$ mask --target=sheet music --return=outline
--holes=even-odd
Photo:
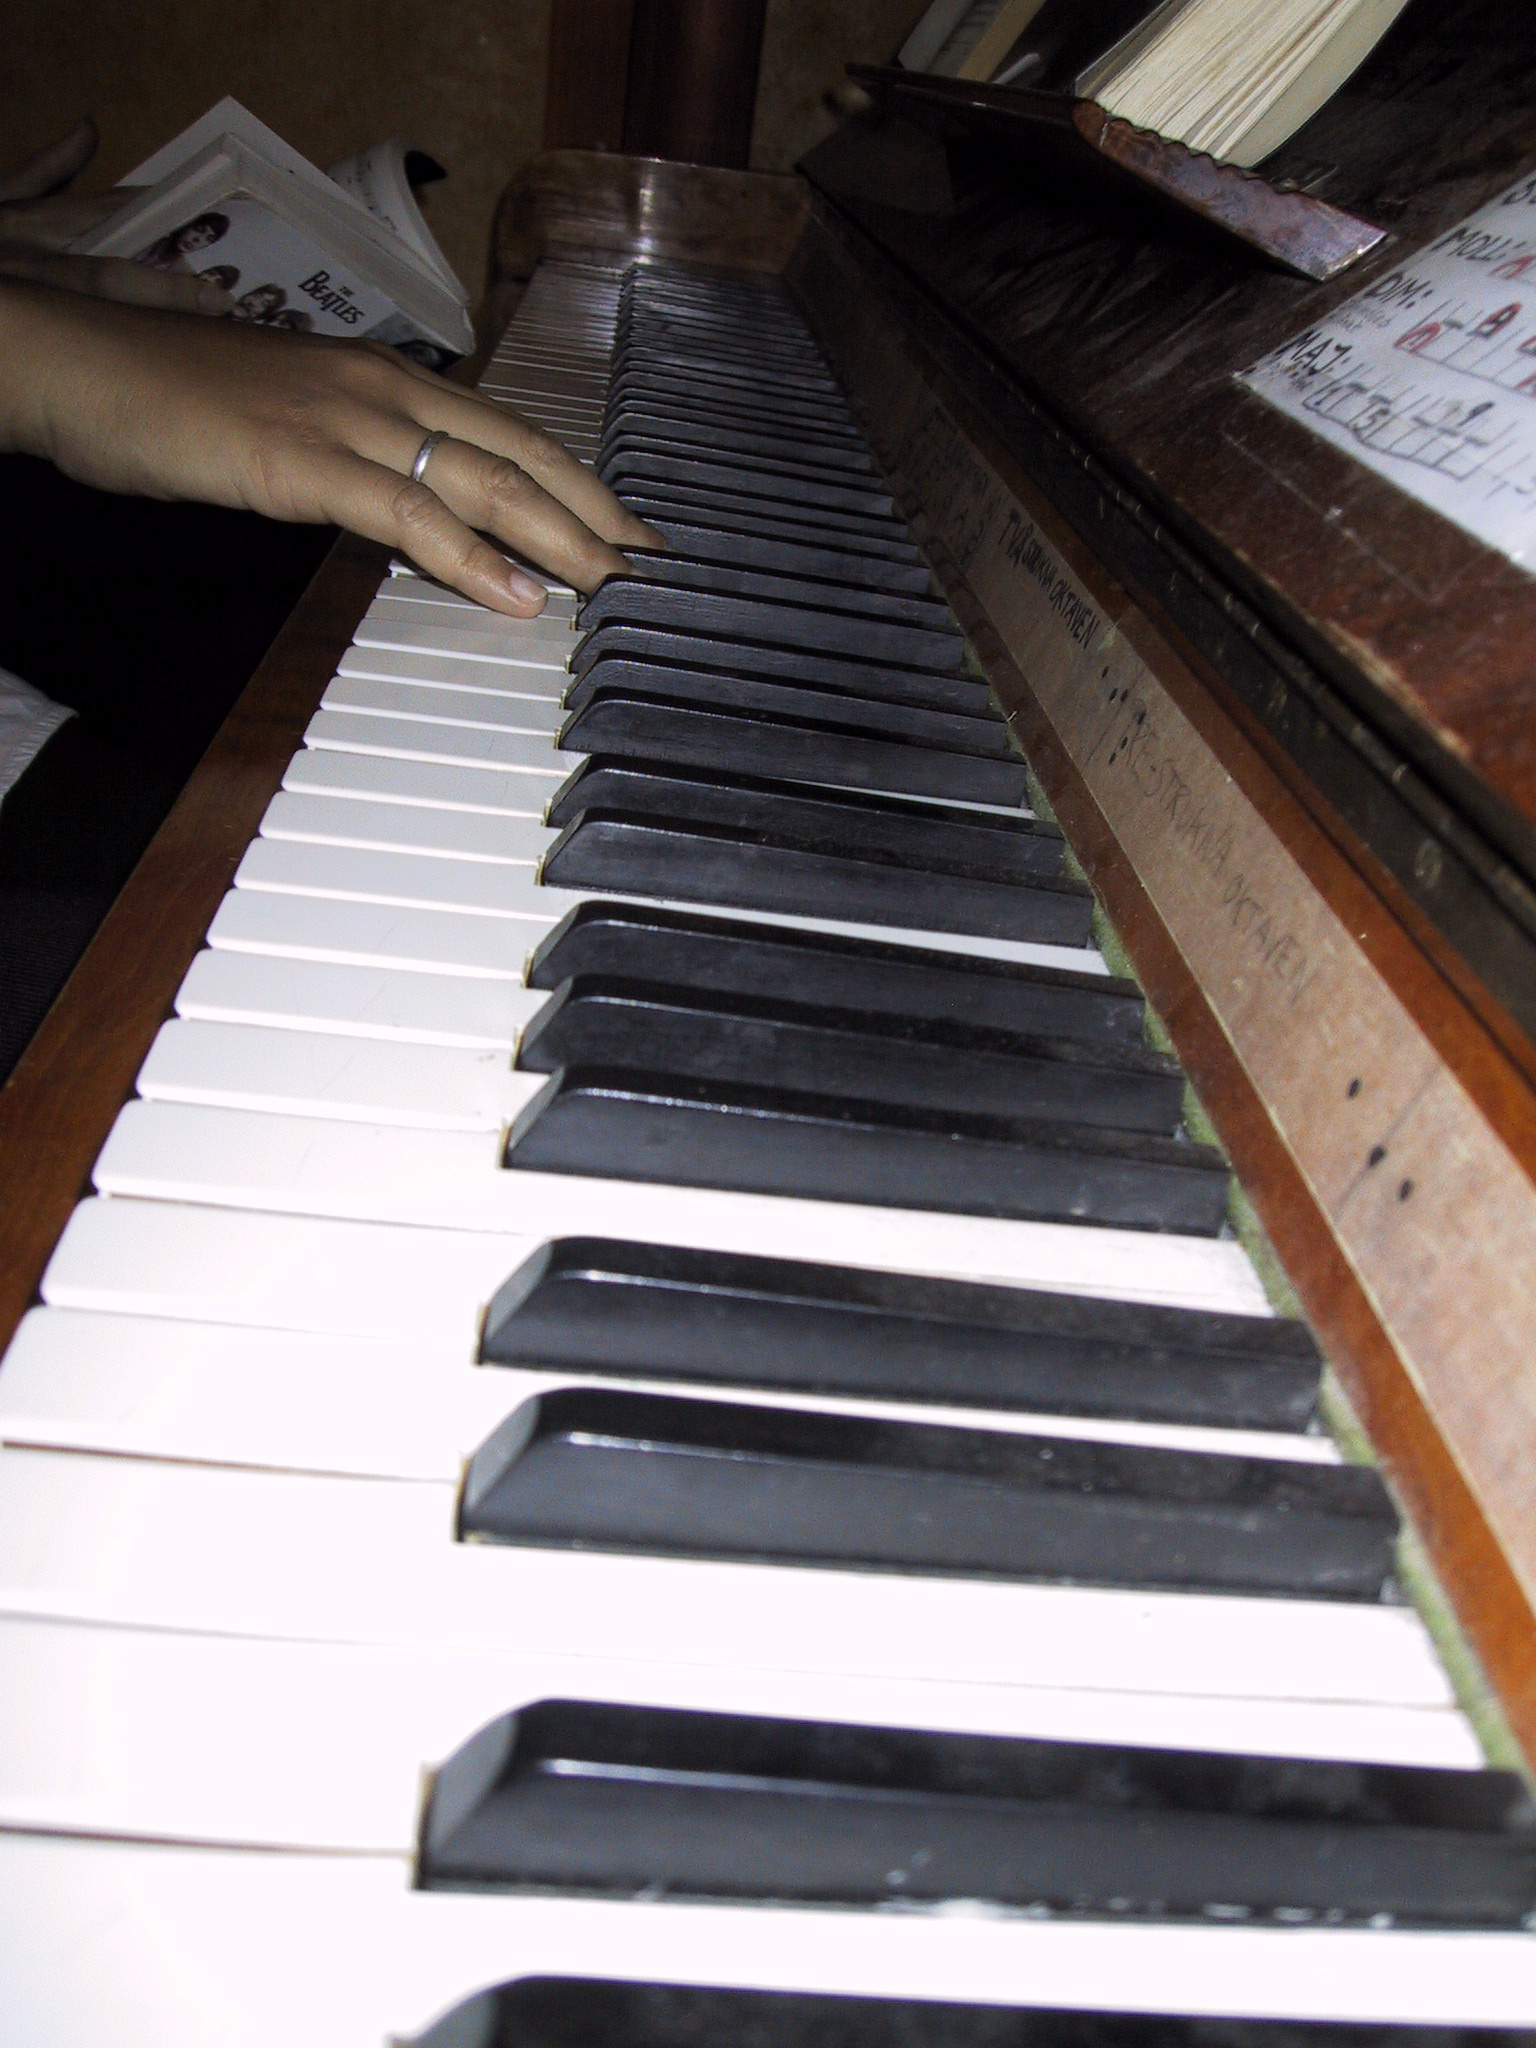
[[[1525,568],[1536,571],[1536,174],[1531,174],[1240,376],[1240,383]]]

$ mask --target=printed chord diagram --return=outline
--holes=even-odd
[[[1536,289],[1526,295],[1479,301],[1445,301],[1401,335],[1394,344],[1397,350],[1530,397],[1536,397]]]
[[[1304,400],[1305,409],[1326,419],[1378,453],[1429,468],[1460,481],[1491,472],[1502,474],[1500,458],[1509,455],[1519,440],[1514,422],[1501,420],[1494,400],[1443,396],[1409,384],[1394,387],[1381,381],[1344,376],[1313,390]]]

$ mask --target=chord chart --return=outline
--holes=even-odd
[[[1240,376],[1247,388],[1517,562],[1536,570],[1536,178],[1525,179]]]

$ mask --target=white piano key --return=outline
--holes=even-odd
[[[574,891],[542,886],[531,869],[421,855],[363,853],[346,847],[308,846],[258,839],[250,844],[235,877],[236,892],[259,892],[428,911],[446,915],[513,920],[533,932],[550,927],[580,902],[619,899],[663,904],[692,913],[914,946],[927,950],[1090,971],[1105,971],[1097,951],[959,935],[741,910],[730,904],[693,904],[649,897],[626,897],[622,890]],[[351,918],[338,925],[343,945],[351,942]]]
[[[481,389],[499,389],[564,399],[573,404],[585,404],[600,415],[608,381],[607,336],[600,354],[594,349],[571,351],[567,334],[555,323],[521,332],[514,346],[491,357]]]
[[[235,889],[328,897],[343,901],[472,914],[516,920],[533,930],[551,925],[586,897],[580,892],[540,888],[532,868],[430,855],[365,852],[352,848],[258,839],[251,842],[236,874]]]
[[[515,650],[543,649],[546,657],[564,661],[577,643],[570,621],[552,620],[540,631],[534,621],[520,621],[517,635],[480,625],[459,627],[434,620],[420,625],[394,616],[408,606],[379,606],[380,617],[366,616],[354,633],[355,644],[460,656],[489,663],[507,660]]]
[[[535,867],[559,836],[530,818],[396,804],[283,791],[273,798],[258,829],[262,838],[353,847],[373,851],[426,853],[507,865]]]
[[[291,957],[414,969],[454,975],[486,975],[519,981],[543,927],[525,928],[508,919],[426,910],[407,910],[325,898],[238,888],[228,894],[208,931],[209,946]],[[906,933],[888,928],[840,926],[719,907],[674,904],[667,907],[749,923],[819,930],[954,953],[963,949],[951,935]],[[1089,972],[1107,973],[1101,955],[1064,949],[1020,947],[1009,958]]]
[[[1148,1697],[1132,1710],[1123,1695],[894,1681],[876,1688],[855,1678],[731,1672],[601,1660],[449,1650],[426,1656],[392,1647],[228,1640],[0,1617],[0,1665],[26,1666],[26,1684],[0,1694],[0,1827],[61,1830],[200,1844],[415,1856],[422,1781],[491,1720],[542,1699],[570,1697],[633,1705],[1028,1738],[1113,1741],[1134,1710],[1147,1716],[1138,1746],[1194,1746],[1174,1730],[1180,1711],[1219,1737],[1210,1747],[1231,1752],[1238,1727],[1257,1735],[1248,1751],[1475,1769],[1479,1756],[1463,1718],[1450,1711],[1287,1702],[1279,1707]]]
[[[40,1291],[50,1306],[248,1327],[368,1337],[431,1348],[460,1360],[473,1356],[485,1308],[496,1291],[543,1238],[456,1232],[146,1200],[96,1197],[78,1204],[47,1268]],[[1124,1275],[1091,1271],[1041,1274],[1033,1283],[1063,1292],[1129,1299]],[[1240,1313],[1262,1313],[1265,1305],[1232,1289]]]
[[[547,1080],[546,1075],[514,1072],[504,1052],[387,1040],[179,1018],[162,1025],[140,1072],[136,1088],[145,1101],[200,1104],[440,1131],[499,1133],[536,1096]]]
[[[608,380],[607,336],[600,355],[594,350],[571,351],[568,335],[560,325],[554,322],[520,331],[514,346],[491,357],[482,389],[497,388],[567,398],[572,404],[588,404],[600,414]]]
[[[606,1375],[477,1366],[389,1331],[376,1339],[252,1328],[235,1321],[205,1324],[128,1311],[99,1313],[49,1306],[25,1318],[0,1370],[0,1438],[12,1443],[290,1470],[454,1482],[478,1446],[524,1400],[555,1388],[606,1382]],[[843,1398],[732,1387],[714,1390],[735,1403],[1067,1439],[1315,1464],[1339,1464],[1338,1449],[1326,1438]],[[625,1377],[616,1384],[701,1399],[712,1390],[695,1382]],[[159,1290],[156,1276],[145,1275],[145,1297]],[[259,1412],[253,1412],[250,1388],[261,1388]]]
[[[484,609],[474,601],[433,582],[401,557],[395,556],[390,562],[388,575],[377,594],[382,596],[399,586],[402,594],[416,597],[420,601],[434,601],[439,595],[449,601],[461,601],[477,610]],[[557,615],[570,616],[582,600],[570,585],[562,582],[546,570],[529,565],[528,572],[534,581],[543,585],[552,601],[558,601]],[[509,548],[508,553],[522,565],[526,559]]]
[[[458,1487],[97,1456],[10,1446],[0,1448],[0,1612],[280,1639],[590,1654],[723,1668],[1194,1697],[1445,1707],[1454,1699],[1418,1614],[1406,1607],[989,1581],[456,1542]]]
[[[36,2048],[111,2041],[113,2048],[230,2048],[383,2048],[417,2034],[479,1989],[520,1977],[562,1975],[1057,2008],[1204,2016],[1525,2027],[1536,2009],[1536,1942],[1528,1935],[1051,1920],[979,1912],[889,1913],[541,1896],[457,1895],[413,1890],[404,1858],[264,1853],[18,1833],[0,1838],[0,1886],[8,1900],[9,1968],[0,1981],[0,2033]]]
[[[457,766],[466,765],[530,772],[564,780],[586,757],[554,751],[552,732],[499,730],[411,720],[397,715],[369,715],[360,711],[322,708],[314,714],[304,736],[305,745]],[[530,699],[530,712],[539,709]]]
[[[259,953],[273,957],[347,965],[423,971],[445,976],[479,978],[522,985],[528,959],[546,927],[494,917],[476,917],[236,889],[227,894],[208,931],[210,948]]]
[[[406,587],[385,587],[373,600],[358,629],[417,632],[430,638],[439,631],[476,635],[489,646],[504,641],[520,646],[541,642],[564,644],[572,641],[574,609],[562,608],[553,613],[547,608],[535,615],[523,617],[500,613],[480,605],[445,610],[442,605],[421,598]]]
[[[334,714],[354,711],[384,716],[403,721],[466,727],[483,730],[552,735],[557,733],[566,716],[560,704],[547,697],[483,691],[469,691],[337,675],[321,699],[321,710]]]
[[[373,602],[405,602],[417,605],[447,606],[471,615],[508,623],[504,614],[495,613],[464,594],[420,576],[407,577],[391,573],[380,586]],[[537,616],[546,619],[571,619],[579,606],[579,599],[567,589],[550,589],[547,594],[545,610]]]
[[[178,1016],[214,1022],[255,1024],[307,1031],[336,1031],[350,1036],[459,1047],[511,1056],[521,1029],[548,999],[546,993],[463,976],[432,975],[399,969],[363,968],[206,948],[193,962],[174,1002]]]
[[[526,656],[495,663],[421,651],[349,647],[338,664],[339,675],[451,686],[513,689],[532,694],[560,695],[570,684],[570,675],[564,661],[534,648]]]
[[[1266,1313],[1262,1288],[1237,1242],[987,1218],[504,1169],[497,1138],[140,1101],[122,1109],[93,1172],[101,1193],[376,1222],[537,1237],[587,1234],[950,1277],[990,1280],[1249,1313]]]
[[[427,655],[423,653],[398,653],[386,647],[348,647],[335,671],[349,682],[376,682],[472,692],[477,696],[532,696],[544,705],[555,705],[572,683],[562,662],[463,662],[452,655]]]
[[[40,1287],[49,1305],[113,1315],[135,1313],[159,1318],[358,1338],[410,1347],[427,1361],[439,1356],[465,1362],[475,1355],[484,1311],[495,1292],[543,1237],[455,1232],[164,1203],[96,1199],[78,1204],[53,1254]]]
[[[451,766],[363,753],[344,753],[334,748],[305,746],[293,758],[284,774],[283,787],[292,791],[389,801],[542,820],[549,798],[568,773],[564,756],[551,754],[544,768],[521,771],[461,764]]]

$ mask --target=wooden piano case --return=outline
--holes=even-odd
[[[1536,827],[1536,582],[1235,389],[1231,374],[1536,161],[1536,31],[1474,5],[1407,12],[1401,32],[1289,149],[1340,203],[1392,227],[1385,251],[1325,288],[1256,268],[1250,259],[1031,189],[1007,160],[951,154],[931,209],[870,200],[892,138],[877,119],[802,181],[563,151],[538,159],[505,197],[496,224],[493,298],[504,318],[539,259],[578,254],[616,264],[651,255],[786,275],[858,405],[1053,804],[1529,1756],[1536,1751],[1536,925],[1530,913]],[[24,1309],[114,1115],[384,563],[381,551],[344,539],[247,691],[0,1099],[0,1344]]]

